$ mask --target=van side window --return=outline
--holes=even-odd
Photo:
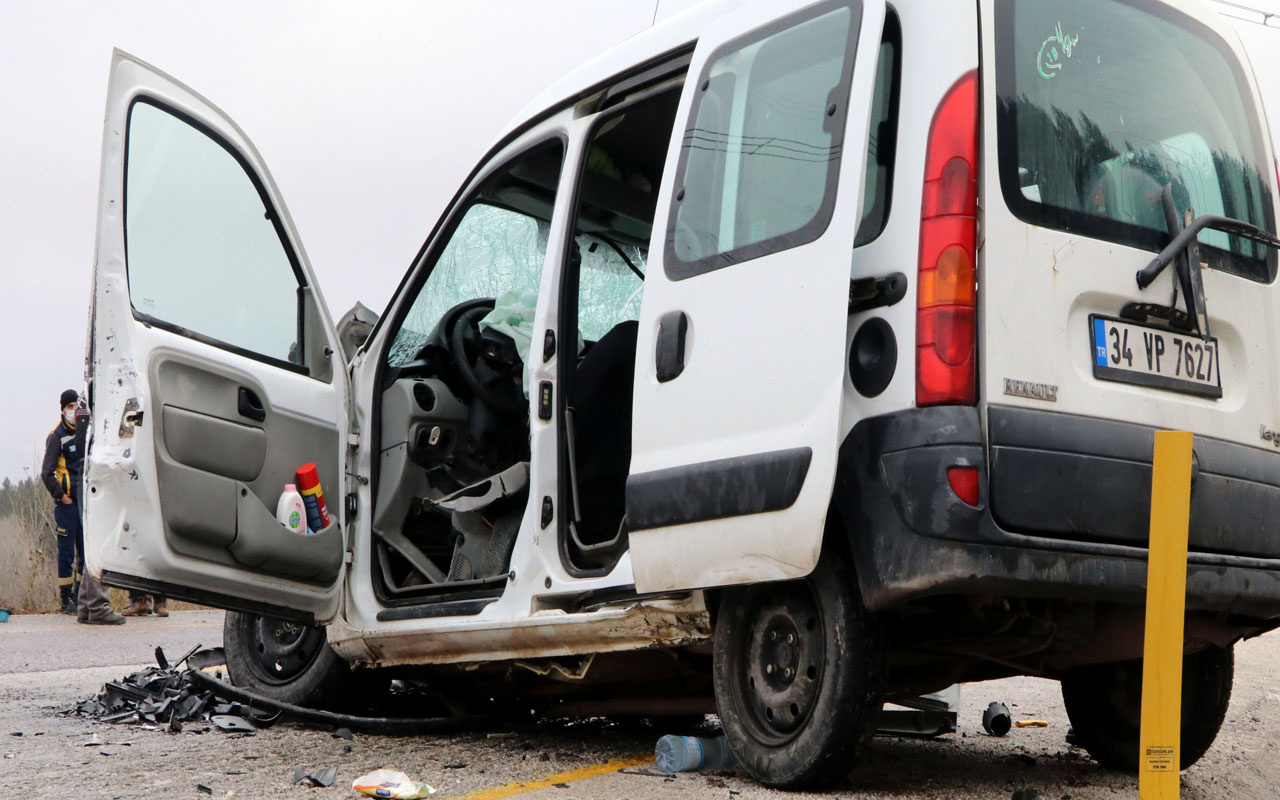
[[[886,9],[884,34],[879,50],[867,146],[867,161],[864,182],[864,198],[862,215],[855,239],[855,247],[869,243],[877,238],[886,225],[891,202],[893,171],[896,147],[901,57],[901,30],[897,15],[890,9]]]
[[[129,111],[124,217],[130,302],[135,316],[159,327],[252,357],[302,371],[300,300],[301,277],[283,244],[274,213],[260,187],[226,146],[189,122],[149,102],[136,101]]]
[[[860,5],[824,4],[730,43],[714,53],[704,74],[699,76],[689,126],[685,132],[673,198],[672,226],[667,237],[665,268],[670,277],[677,280],[807,243],[819,237],[830,221],[840,164]]]

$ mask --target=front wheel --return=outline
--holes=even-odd
[[[1139,743],[1143,661],[1136,660],[1079,668],[1063,678],[1061,687],[1065,708],[1077,741],[1103,766],[1136,773],[1139,766]],[[1202,757],[1213,743],[1222,724],[1229,704],[1234,672],[1233,652],[1231,648],[1210,647],[1184,657],[1182,677],[1180,769],[1188,768]]]
[[[277,701],[308,707],[320,706],[349,676],[349,668],[328,645],[325,628],[308,626],[275,618],[227,610],[225,617],[223,638],[229,675],[235,685]]]
[[[757,781],[770,786],[790,789],[826,786],[848,775],[861,744],[871,737],[881,705],[883,651],[873,622],[862,606],[856,581],[844,560],[828,550],[813,573],[801,580],[730,588],[722,594],[715,631],[713,675],[717,707],[730,748],[743,768]]]

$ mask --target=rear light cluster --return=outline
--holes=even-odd
[[[920,406],[951,404],[973,405],[976,401],[976,299],[977,149],[977,72],[971,70],[950,88],[935,113],[929,134],[921,215],[917,323],[916,404]]]

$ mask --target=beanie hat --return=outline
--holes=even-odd
[[[67,405],[77,403],[79,399],[78,393],[73,389],[67,389],[62,392],[60,396],[60,408],[65,408]]]

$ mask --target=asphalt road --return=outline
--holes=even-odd
[[[83,800],[299,798],[355,798],[350,782],[363,772],[381,767],[400,769],[438,788],[437,796],[488,800],[509,797],[579,800],[694,798],[750,799],[782,797],[737,774],[663,776],[649,762],[655,740],[665,729],[600,721],[549,725],[538,732],[495,736],[479,733],[432,737],[355,736],[350,742],[317,730],[281,724],[242,739],[215,732],[171,734],[59,716],[57,711],[95,693],[103,683],[151,662],[157,643],[176,656],[198,642],[210,646],[220,643],[220,612],[176,612],[168,619],[133,620],[121,628],[89,628],[60,615],[17,617],[0,626],[0,798],[49,795]],[[823,796],[838,798],[1010,798],[1017,789],[1033,788],[1042,800],[1090,800],[1137,795],[1136,777],[1104,770],[1063,741],[1067,723],[1055,682],[1023,678],[965,686],[958,733],[932,741],[877,738],[846,784]],[[1274,634],[1237,646],[1236,684],[1226,724],[1211,752],[1183,775],[1182,797],[1198,800],[1271,798],[1280,784],[1280,683],[1273,677],[1280,658],[1280,635]],[[981,733],[980,712],[993,698],[1009,703],[1016,719],[1043,718],[1049,727],[1016,729],[1002,739]],[[337,767],[338,781],[331,789],[311,789],[291,784],[295,768]]]
[[[0,675],[105,666],[153,664],[155,646],[162,646],[169,655],[177,657],[199,643],[207,647],[221,646],[223,615],[221,611],[172,612],[170,618],[150,617],[129,618],[123,626],[82,625],[70,616],[49,614],[16,616],[0,626]]]

